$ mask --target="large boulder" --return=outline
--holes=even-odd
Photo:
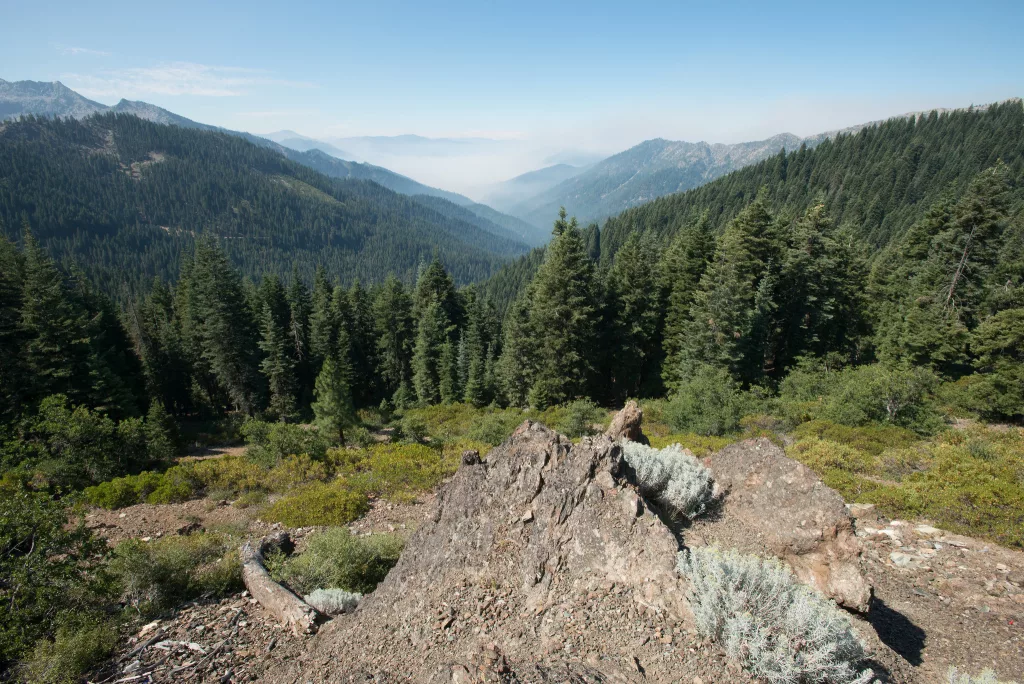
[[[712,540],[723,546],[780,557],[793,568],[798,577],[848,609],[866,613],[869,607],[873,589],[861,570],[861,545],[854,532],[851,518],[842,498],[807,467],[787,457],[783,451],[769,440],[762,438],[731,445],[712,455],[710,465],[717,485],[724,491],[724,502],[721,514],[699,524],[692,538]]]
[[[392,681],[545,681],[556,672],[559,681],[634,681],[644,673],[657,681],[673,681],[686,669],[679,660],[693,654],[677,645],[693,622],[685,597],[686,585],[674,572],[678,544],[674,535],[626,479],[620,446],[606,436],[585,438],[577,445],[543,426],[528,421],[481,462],[469,458],[438,494],[432,516],[414,533],[395,568],[351,616],[342,616],[321,629],[306,656],[286,671],[267,674],[272,681]],[[690,667],[688,677],[724,675],[720,662]]]

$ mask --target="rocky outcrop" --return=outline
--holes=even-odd
[[[841,498],[767,441],[746,442],[716,454],[710,463],[724,492],[724,514],[674,532],[630,479],[618,438],[642,439],[640,410],[634,403],[619,414],[607,434],[573,442],[543,426],[527,421],[483,459],[471,452],[464,454],[461,469],[438,491],[430,518],[412,535],[396,567],[351,615],[340,616],[321,628],[303,658],[265,676],[270,682],[380,681],[470,682],[751,681],[696,636],[686,594],[689,585],[674,572],[681,534],[686,545],[714,542],[784,556],[803,578],[850,607],[865,608],[869,590],[855,563],[858,551]]]
[[[724,506],[721,516],[701,526],[704,533],[722,545],[778,556],[786,561],[800,578],[848,609],[863,612],[868,610],[872,588],[860,569],[861,545],[854,532],[851,517],[842,498],[807,467],[787,457],[781,449],[764,438],[731,445],[713,455],[710,464],[717,484],[724,492]]]
[[[309,655],[285,672],[273,673],[273,681],[331,681],[368,676],[418,681],[468,681],[487,663],[501,671],[502,681],[540,681],[555,671],[568,681],[630,681],[642,671],[661,680],[673,680],[680,663],[669,644],[680,639],[691,624],[684,583],[674,573],[678,541],[625,478],[620,446],[606,436],[585,438],[577,445],[545,427],[528,421],[481,462],[470,458],[438,494],[433,516],[412,536],[399,562],[381,585],[363,601],[353,616],[341,616],[322,628]],[[696,665],[691,674],[714,672],[719,663]]]
[[[614,441],[625,439],[644,444],[650,444],[642,431],[642,425],[643,413],[636,401],[630,400],[615,416],[604,434]]]

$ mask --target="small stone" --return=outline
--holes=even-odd
[[[927,525],[921,524],[914,527],[915,531],[920,535],[929,537],[933,537],[941,534],[941,530],[934,527]]]

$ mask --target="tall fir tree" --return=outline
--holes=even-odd
[[[374,325],[379,378],[387,397],[392,398],[397,391],[404,386],[408,392],[412,376],[411,365],[414,329],[414,322],[412,316],[412,302],[401,282],[393,276],[389,276],[378,293],[373,303]]]
[[[714,259],[703,275],[691,308],[691,314],[684,328],[684,339],[680,357],[680,377],[686,377],[694,366],[704,364],[726,368],[736,379],[746,383],[756,382],[762,377],[764,369],[764,339],[755,335],[756,316],[773,305],[767,287],[761,288],[761,280],[778,261],[775,224],[762,194],[731,222],[717,242]]]
[[[424,405],[436,404],[441,400],[442,379],[444,372],[452,369],[443,367],[442,358],[445,347],[450,347],[449,333],[450,321],[440,302],[434,301],[428,303],[422,311],[417,324],[417,334],[412,362],[413,384],[418,401]]]
[[[28,387],[28,378],[23,357],[24,339],[20,322],[22,305],[23,268],[21,256],[11,241],[0,231],[0,425],[11,421],[21,412]]]
[[[696,223],[687,225],[671,243],[658,265],[658,277],[664,317],[661,327],[662,351],[662,382],[667,387],[675,387],[680,379],[681,353],[683,348],[685,329],[690,316],[692,304],[701,278],[714,255],[715,240],[706,210]]]
[[[505,317],[502,334],[503,339],[502,350],[495,369],[496,381],[506,402],[511,406],[523,407],[527,405],[529,392],[536,375],[535,337],[531,326],[530,309],[533,293],[532,287],[528,286],[512,304]]]
[[[352,379],[352,395],[356,406],[365,406],[379,403],[376,351],[375,325],[370,296],[357,280],[346,293],[346,309],[344,321],[349,338]]]
[[[326,357],[315,383],[315,400],[312,405],[316,423],[320,429],[332,436],[336,435],[341,444],[345,442],[345,429],[355,423],[355,412],[352,401],[349,380],[349,369],[344,348],[340,348]],[[340,347],[347,347],[347,341],[343,339]]]
[[[655,247],[650,236],[632,233],[617,254],[609,274],[607,287],[609,318],[611,336],[606,347],[610,351],[609,376],[613,397],[619,401],[632,397],[654,394],[659,388],[657,363],[660,304],[655,271],[650,267],[655,259]]]
[[[324,267],[320,264],[316,270],[312,295],[310,322],[309,326],[311,369],[313,373],[318,374],[325,358],[336,347],[339,324],[336,309],[333,303],[333,289],[328,278]]]
[[[263,353],[260,369],[265,377],[269,392],[267,409],[271,416],[279,420],[287,421],[297,417],[297,395],[298,385],[295,370],[297,363],[294,354],[294,345],[290,323],[291,315],[284,288],[276,275],[270,275],[264,278],[261,288],[263,304],[261,320],[261,337],[259,346]]]
[[[289,331],[293,357],[295,361],[295,373],[298,384],[298,408],[300,412],[305,411],[311,403],[314,378],[311,362],[310,337],[310,321],[312,305],[310,292],[300,275],[296,264],[293,269],[287,295],[289,310]]]
[[[545,258],[531,285],[530,327],[535,336],[536,372],[529,394],[529,403],[540,408],[589,395],[595,378],[595,360],[598,354],[597,335],[600,312],[593,266],[575,218],[568,222],[564,207],[554,225],[553,238],[546,249]]]

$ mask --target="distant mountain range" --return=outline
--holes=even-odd
[[[131,114],[155,123],[202,130],[217,130],[244,138],[255,144],[275,151],[294,161],[334,178],[370,180],[404,195],[440,197],[465,208],[478,218],[477,226],[484,230],[493,230],[494,234],[530,246],[542,245],[549,237],[550,229],[543,229],[475,202],[468,197],[428,186],[379,166],[345,160],[336,156],[346,154],[333,145],[297,134],[293,131],[281,131],[264,136],[224,129],[194,121],[149,103],[121,99],[115,106],[108,106],[88,99],[59,82],[50,83],[30,81],[9,82],[0,79],[0,120],[27,115],[81,119],[95,114],[110,113]],[[402,138],[418,138],[418,136],[398,136]]]
[[[738,169],[763,160],[785,149],[794,150],[805,141],[795,135],[784,133],[765,140],[730,145],[701,142],[694,143],[659,139],[649,140],[600,162],[513,204],[490,200],[501,209],[532,223],[547,221],[563,206],[583,222],[598,221],[662,196],[691,189]],[[505,185],[532,178],[532,173],[510,180]],[[544,177],[551,178],[550,170],[561,167],[549,167],[533,174],[548,172]]]

